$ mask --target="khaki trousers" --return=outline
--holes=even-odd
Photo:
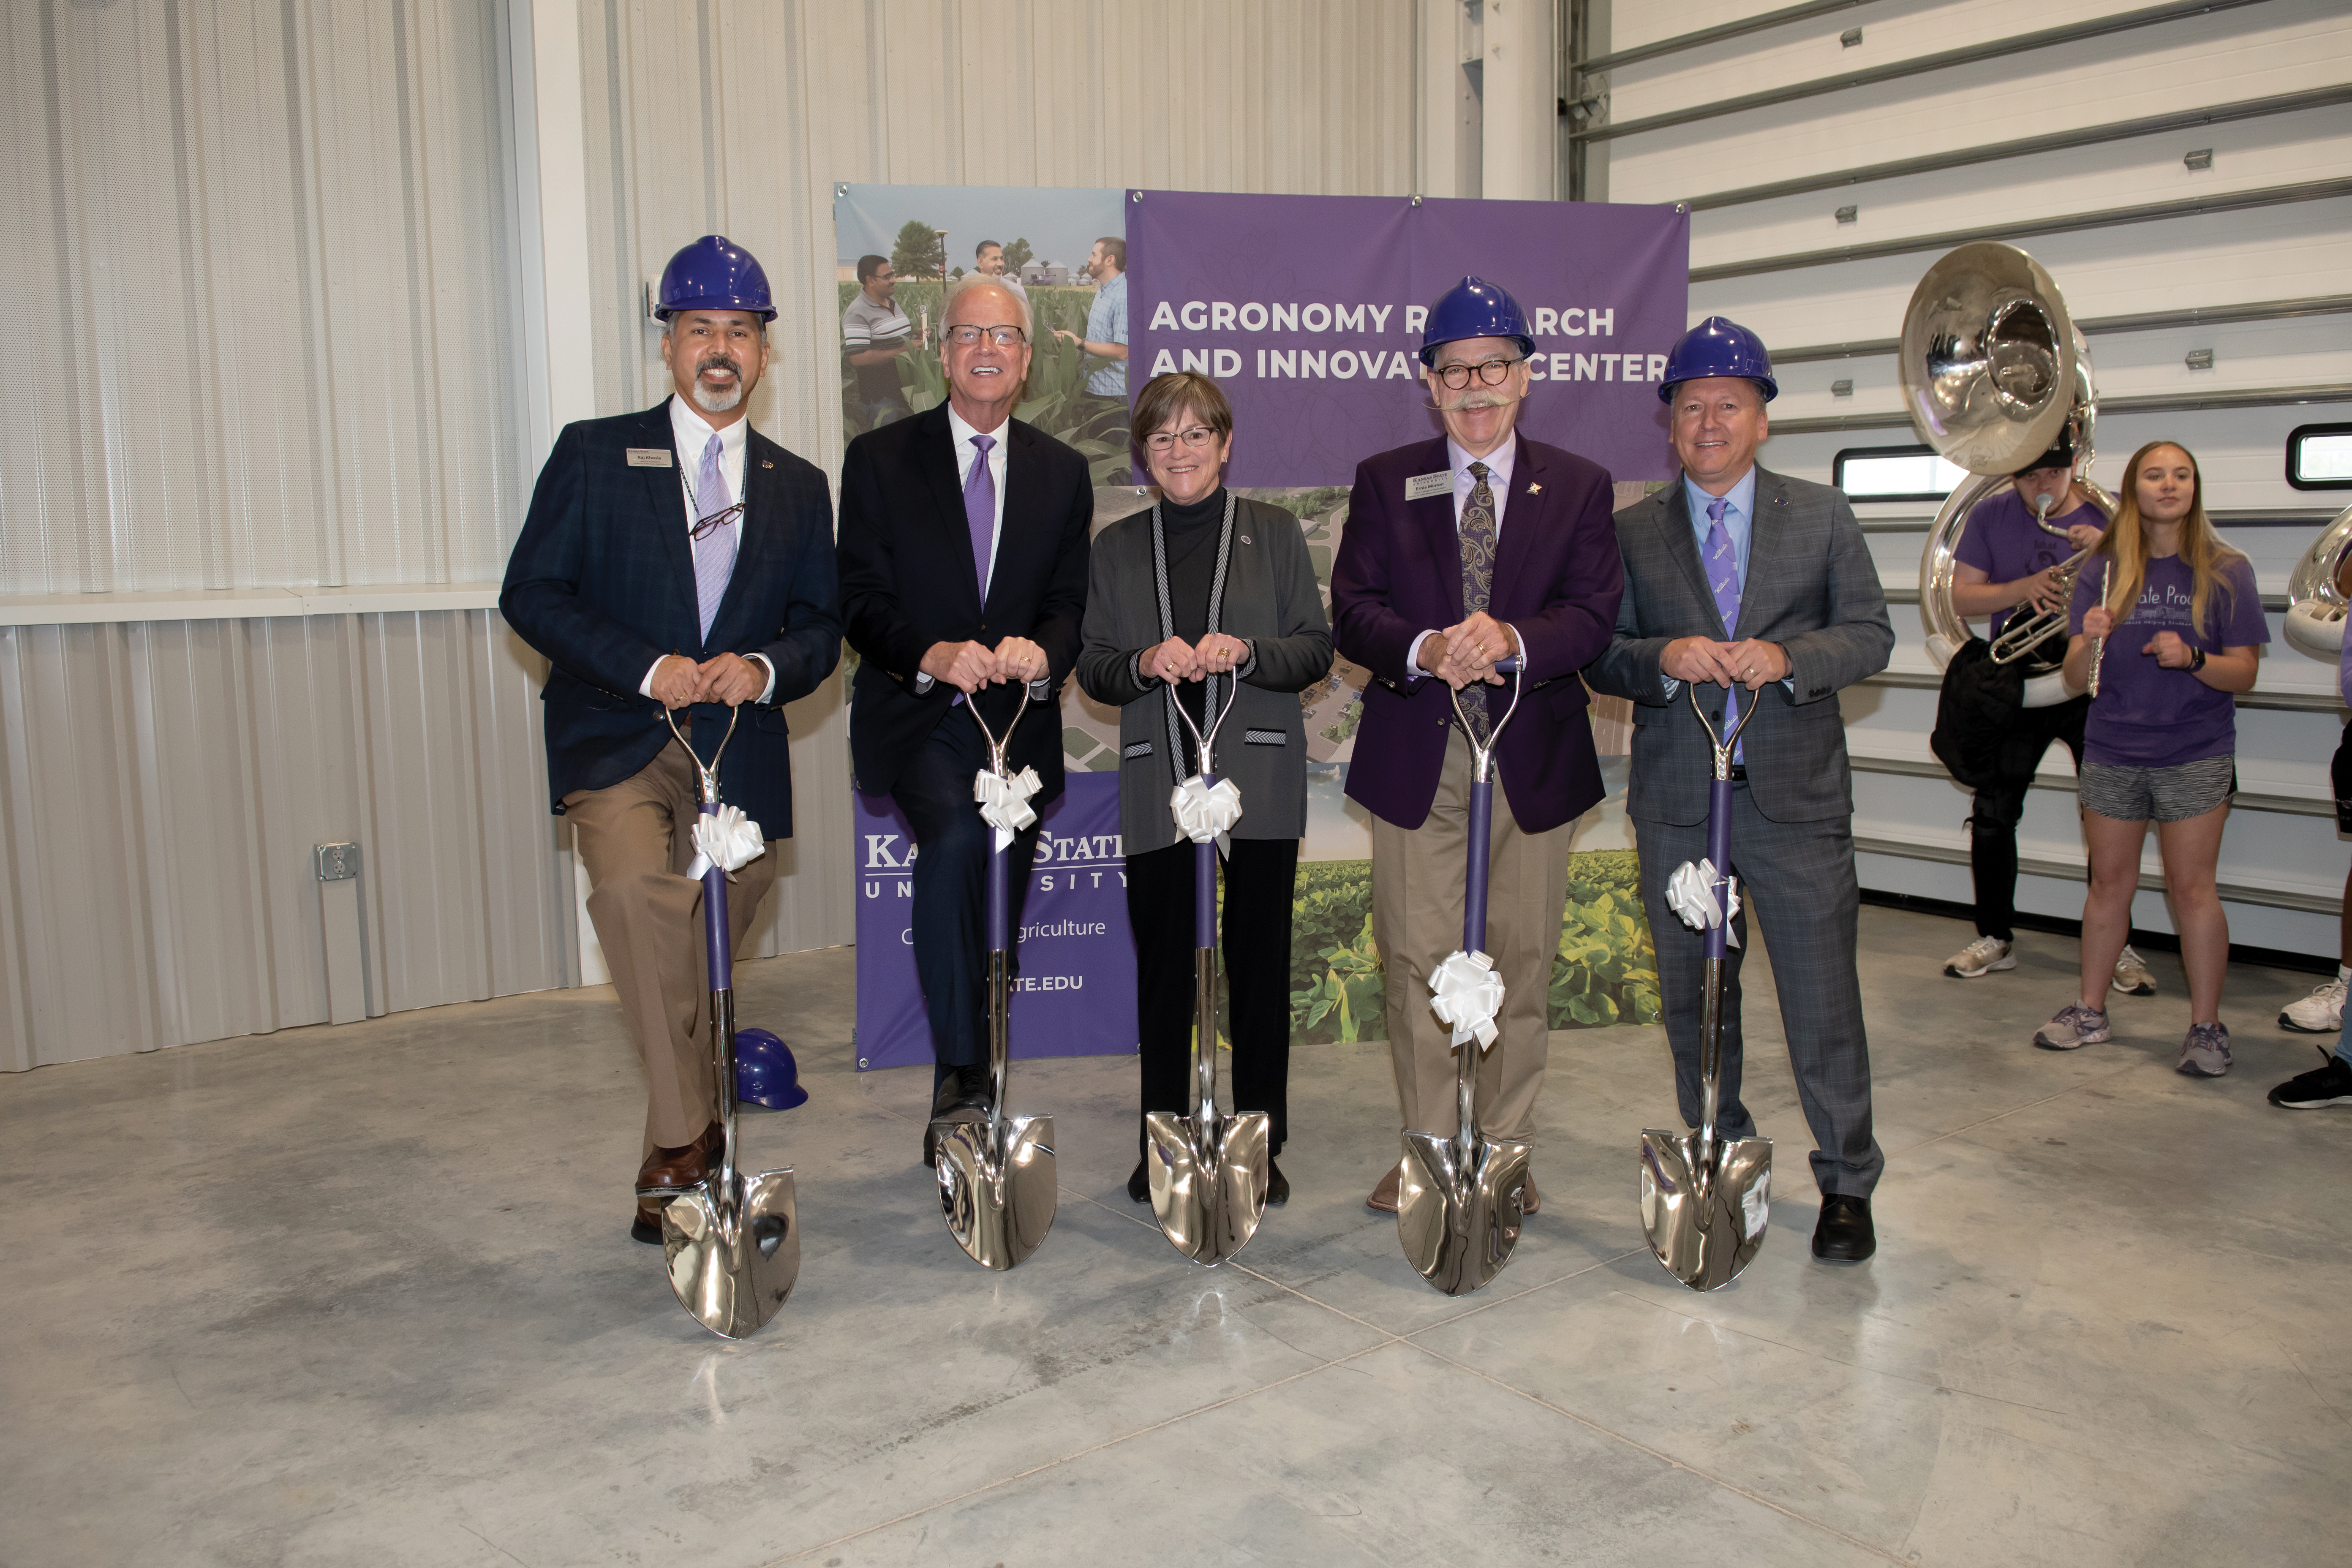
[[[675,739],[635,776],[600,790],[572,792],[562,801],[593,888],[586,903],[615,987],[624,1018],[646,1075],[648,1103],[644,1149],[682,1147],[693,1142],[716,1118],[716,1087],[708,1037],[709,979],[702,925],[702,885],[683,874],[695,857],[691,823],[698,812],[696,768]],[[769,852],[739,870],[729,887],[730,941],[738,951],[777,872],[780,853],[771,839]]]
[[[1427,977],[1462,939],[1471,759],[1468,742],[1457,729],[1450,731],[1443,770],[1430,816],[1421,827],[1410,830],[1373,818],[1373,926],[1385,967],[1386,1014],[1403,1129],[1450,1137],[1458,1132],[1456,1063],[1449,1028],[1433,1012]],[[1548,991],[1561,929],[1572,824],[1531,836],[1518,829],[1498,775],[1490,831],[1489,908],[1486,947],[1507,989],[1497,1038],[1476,1068],[1477,1131],[1498,1140],[1529,1140],[1548,1054]]]

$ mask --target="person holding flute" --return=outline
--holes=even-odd
[[[2070,689],[2087,690],[2098,660],[2098,689],[2090,705],[2078,788],[2091,872],[2083,918],[2080,995],[2035,1033],[2035,1045],[2072,1050],[2112,1037],[2104,1005],[2116,957],[2129,935],[2141,853],[2148,824],[2154,821],[2189,990],[2190,1020],[2176,1068],[2190,1076],[2221,1077],[2231,1066],[2231,1042],[2218,1014],[2230,943],[2226,920],[2215,886],[2220,840],[2236,784],[2233,694],[2252,688],[2268,631],[2252,568],[2244,556],[2220,539],[2202,508],[2200,475],[2192,454],[2177,443],[2158,440],[2141,447],[2129,462],[2116,518],[2076,580],[2064,673]]]

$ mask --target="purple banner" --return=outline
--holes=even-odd
[[[1011,1003],[1012,1054],[1016,1058],[1133,1053],[1138,1049],[1135,957],[1127,912],[1116,772],[1068,773],[1064,795],[1045,808],[1018,937],[1018,971]],[[888,796],[855,794],[853,809],[857,857],[856,1056],[860,1069],[931,1063],[935,1058],[911,943],[913,836]]]
[[[1163,371],[1192,369],[1213,375],[1235,408],[1236,429],[1227,481],[1237,487],[1345,485],[1366,456],[1443,433],[1421,379],[1417,354],[1426,307],[1467,273],[1506,288],[1529,314],[1536,341],[1533,383],[1518,429],[1599,462],[1617,479],[1664,479],[1673,472],[1659,386],[1668,349],[1686,327],[1689,216],[1666,206],[1386,197],[1316,197],[1141,191],[1128,207],[1131,391]]]

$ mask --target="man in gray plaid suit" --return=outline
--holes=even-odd
[[[1777,391],[1760,339],[1718,316],[1691,329],[1670,353],[1662,388],[1682,473],[1663,490],[1616,514],[1626,582],[1612,646],[1584,671],[1592,689],[1633,700],[1636,721],[1628,811],[1636,829],[1643,903],[1654,941],[1680,1108],[1686,1123],[1696,1124],[1704,942],[1669,907],[1665,890],[1675,868],[1706,856],[1711,747],[1684,688],[1719,725],[1732,688],[1754,708],[1734,768],[1731,865],[1744,905],[1749,894],[1769,950],[1802,1109],[1816,1144],[1811,1164],[1823,1200],[1811,1247],[1817,1258],[1858,1263],[1875,1250],[1869,1200],[1884,1163],[1873,1135],[1868,1052],[1855,962],[1858,898],[1851,828],[1852,783],[1836,692],[1885,668],[1894,638],[1878,578],[1849,502],[1837,489],[1762,470],[1753,459],[1769,427],[1765,405]],[[1724,1002],[1721,1135],[1753,1136],[1756,1124],[1740,1100],[1739,946],[1729,953]]]

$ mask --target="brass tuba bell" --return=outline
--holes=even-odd
[[[1941,669],[1971,635],[1952,605],[1955,548],[1970,510],[2071,430],[2076,482],[2109,519],[2116,510],[2116,498],[2090,479],[2097,404],[2089,352],[2051,276],[2022,249],[1998,242],[1975,242],[1948,252],[1920,280],[1905,312],[1898,364],[1907,411],[1923,442],[1972,475],[1946,499],[1922,552],[1920,605],[1930,656]],[[2032,658],[2035,670],[2025,682],[2024,703],[2031,708],[2056,704],[2071,696],[2045,645],[2065,634],[2065,615],[2036,614],[2022,606],[2012,612],[1992,655],[2000,663]],[[2069,589],[2088,551],[2062,562],[2054,578]]]

